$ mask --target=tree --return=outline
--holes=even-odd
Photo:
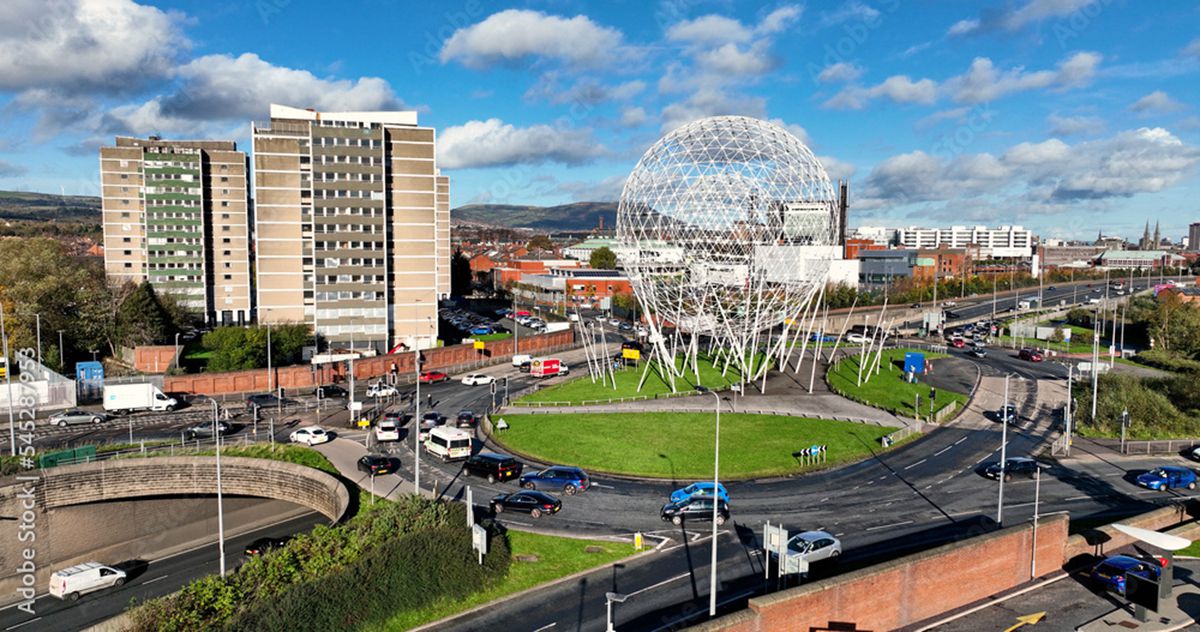
[[[632,293],[623,293],[612,295],[612,305],[630,315],[632,319],[636,321],[640,320],[641,304]]]
[[[469,259],[465,255],[460,249],[456,249],[451,258],[450,265],[450,273],[451,295],[460,297],[468,295],[472,293],[472,276]]]
[[[530,239],[526,247],[530,251],[540,250],[544,251],[553,250],[554,246],[553,242],[548,235],[537,235]]]
[[[164,308],[152,286],[144,281],[136,287],[119,306],[117,314],[117,338],[120,345],[129,346],[160,344],[167,342],[174,330],[171,314]]]
[[[203,336],[202,345],[212,353],[206,368],[212,372],[246,370],[267,367],[267,327],[244,327],[230,326],[217,328]],[[312,344],[313,334],[309,326],[301,324],[283,324],[270,327],[271,356],[272,366],[283,366],[296,363],[301,360],[304,347]]]
[[[589,260],[590,267],[594,269],[607,270],[612,270],[616,268],[617,264],[617,258],[615,253],[607,247],[601,247],[592,251]]]

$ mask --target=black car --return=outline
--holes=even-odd
[[[1002,473],[1006,481],[1011,480],[1013,476],[1023,476],[1032,479],[1040,467],[1039,462],[1034,459],[1026,457],[1014,457],[1006,459],[1007,466],[1002,469],[999,462],[989,464],[984,471],[984,475],[990,478],[999,479]]]
[[[947,310],[945,313],[945,317],[948,319],[957,319],[961,318],[961,314],[953,311]]]
[[[994,412],[995,417],[997,421],[1004,421],[1007,416],[1009,423],[1016,423],[1019,418],[1017,407],[1013,404],[1009,404]]]
[[[469,410],[461,410],[458,414],[456,420],[456,427],[475,427],[477,420],[476,414]]]
[[[519,478],[523,470],[523,463],[508,455],[486,452],[482,452],[467,459],[463,467],[465,475],[486,478],[489,483]]]
[[[912,309],[918,309],[921,307],[921,303],[913,303],[911,306]]]
[[[313,395],[321,399],[334,398],[347,398],[349,394],[345,388],[337,385],[322,385],[313,390]]]
[[[369,454],[360,458],[357,463],[358,470],[373,476],[383,475],[391,473],[395,470],[391,458],[381,455],[375,455]]]
[[[187,439],[209,438],[213,436],[213,423],[202,423],[185,429],[184,433]],[[222,436],[228,433],[231,428],[230,424],[224,421],[217,421],[217,430]]]
[[[258,556],[281,547],[286,543],[286,539],[264,537],[258,539],[247,545],[244,551],[245,556],[250,557]]]
[[[430,427],[444,425],[446,418],[437,411],[430,411],[423,414],[421,423],[422,427],[428,428]]]
[[[526,361],[521,363],[518,367],[519,372],[524,373],[530,373],[531,369],[531,361]]]
[[[284,402],[280,398],[273,394],[268,393],[266,394],[258,394],[249,396],[246,401],[247,408],[252,409],[277,406]]]
[[[543,492],[532,490],[524,490],[509,494],[502,494],[495,497],[490,501],[493,512],[498,514],[504,511],[516,511],[529,513],[531,517],[536,518],[544,514],[552,514],[560,511],[562,505],[560,500]]]
[[[662,508],[660,516],[663,521],[669,521],[676,526],[685,522],[694,521],[711,521],[713,517],[713,498],[694,497],[678,503],[667,502]],[[722,501],[718,505],[716,521],[717,525],[722,525],[728,520],[730,515],[727,503]]]

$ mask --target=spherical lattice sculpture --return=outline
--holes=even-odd
[[[625,183],[617,214],[617,236],[621,244],[621,260],[657,334],[666,326],[719,341],[716,346],[744,355],[756,349],[764,331],[797,317],[827,279],[830,260],[836,257],[839,225],[835,192],[823,167],[807,147],[784,128],[758,119],[734,116],[701,119],[672,131],[647,150]]]

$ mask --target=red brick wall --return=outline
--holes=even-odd
[[[207,373],[178,376],[169,376],[164,379],[164,390],[171,392],[187,392],[214,395],[268,390],[269,382],[286,389],[311,388],[320,383],[344,382],[348,380],[348,368],[344,362],[318,369],[308,364],[274,368],[275,378],[269,381],[266,369],[221,373]],[[470,345],[455,345],[447,347],[423,350],[426,370],[440,370],[480,361],[482,355]],[[414,370],[414,358],[412,352],[355,360],[355,376],[358,381],[386,374],[394,362],[400,374],[412,374]],[[574,341],[573,329],[558,332],[522,337],[519,342],[521,353],[536,354],[547,349],[569,345]],[[507,360],[513,355],[513,340],[486,342],[486,349],[491,354],[485,358],[495,362]]]
[[[139,346],[134,349],[134,365],[136,370],[145,373],[165,373],[175,358],[176,347],[167,345],[161,346]]]
[[[852,623],[860,630],[892,630],[923,621],[1024,583],[1030,579],[1031,526],[1022,525],[947,545],[811,584],[749,600],[749,610],[755,615],[751,622],[743,614],[716,620],[693,629],[732,632],[767,632],[779,630],[805,631],[831,628],[830,622]],[[1069,522],[1064,514],[1041,521],[1037,535],[1038,574],[1043,575],[1062,569]]]

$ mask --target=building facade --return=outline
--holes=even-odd
[[[948,228],[926,228],[912,227],[899,229],[898,241],[902,247],[910,249],[959,248],[977,247],[978,257],[985,258],[1027,257],[1032,254],[1035,238],[1032,232],[1020,226],[1002,226],[995,228],[980,226],[969,227],[963,226],[952,226]]]
[[[244,324],[252,321],[252,289],[250,269],[250,204],[247,185],[248,161],[233,141],[203,140],[169,141],[154,137],[143,139],[117,136],[114,146],[100,148],[100,171],[106,276],[114,283],[149,281],[157,292],[170,294],[209,324]]]
[[[320,112],[271,104],[269,125],[253,125],[255,195],[255,232],[258,320],[265,323],[299,322],[312,324],[322,345],[381,353],[402,344],[409,348],[437,345],[437,301],[449,294],[449,180],[436,168],[434,129],[418,126],[416,112]]]
[[[1188,242],[1187,249],[1192,252],[1200,252],[1200,222],[1194,222],[1189,224],[1188,235]]]

